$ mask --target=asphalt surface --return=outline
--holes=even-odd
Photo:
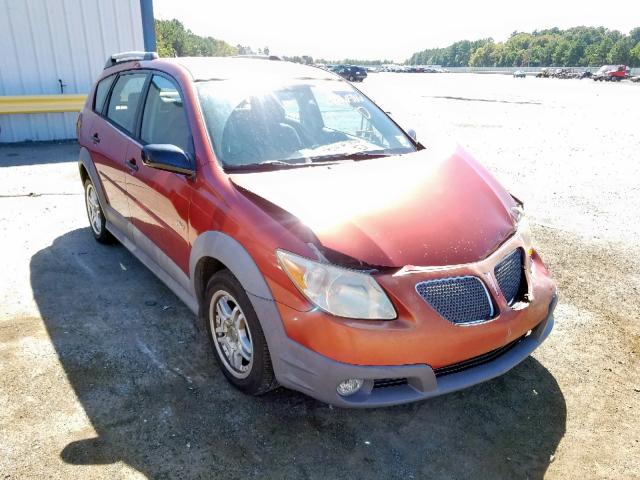
[[[513,193],[522,198],[533,221],[536,243],[559,284],[561,299],[556,312],[556,330],[534,355],[503,377],[463,391],[413,405],[365,411],[335,409],[284,388],[258,398],[246,397],[229,387],[216,365],[206,339],[194,316],[172,293],[121,246],[96,245],[88,229],[76,164],[77,144],[0,145],[0,241],[2,256],[0,279],[0,478],[372,478],[640,478],[640,328],[638,320],[640,284],[640,130],[640,85],[463,74],[372,74],[361,87],[406,127],[414,127],[427,147],[451,136],[470,148]]]

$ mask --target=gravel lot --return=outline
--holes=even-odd
[[[75,161],[78,147],[73,144],[0,145],[0,235],[3,259],[0,280],[0,478],[365,478],[369,479],[470,478],[640,478],[640,273],[640,85],[466,74],[374,74],[361,87],[429,146],[449,135],[468,147],[525,203],[532,218],[538,247],[558,282],[561,295],[553,334],[535,354],[502,378],[463,391],[414,405],[366,411],[339,410],[282,389],[259,398],[247,398],[228,387],[192,314],[121,246],[96,245],[88,230]]]

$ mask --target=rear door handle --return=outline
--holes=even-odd
[[[138,166],[135,158],[131,158],[125,162],[128,168],[133,171],[137,171],[139,170],[139,166]]]
[[[99,144],[100,142],[100,138],[98,134],[99,133],[94,133],[92,137],[92,140],[94,144]]]

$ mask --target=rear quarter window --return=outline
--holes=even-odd
[[[115,78],[115,75],[111,75],[99,81],[97,85],[94,99],[93,110],[98,113],[101,113],[110,88]]]

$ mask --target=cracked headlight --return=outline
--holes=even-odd
[[[277,250],[276,253],[280,264],[299,291],[312,303],[324,311],[336,316],[355,319],[388,320],[396,318],[396,312],[388,297],[376,281],[370,274],[314,261],[282,250]]]

